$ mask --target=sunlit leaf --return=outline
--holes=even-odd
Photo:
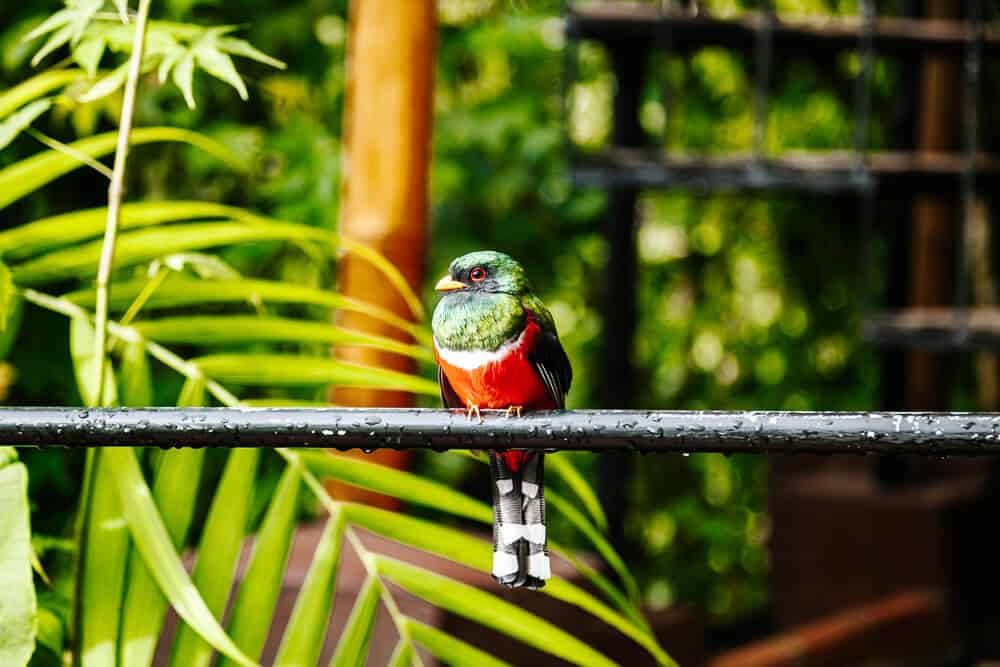
[[[129,62],[127,61],[107,75],[98,80],[86,91],[79,96],[79,102],[84,103],[93,102],[114,92],[123,86],[126,80],[128,74]]]
[[[119,392],[122,405],[140,407],[153,405],[153,388],[151,371],[145,347],[141,342],[130,341],[125,344],[120,367],[120,388]]]
[[[196,105],[193,93],[194,57],[190,53],[181,58],[173,68],[172,75],[172,79],[177,87],[182,92],[185,102],[190,109],[194,109]]]
[[[358,594],[343,632],[338,641],[336,652],[331,661],[331,667],[352,667],[365,664],[375,620],[375,616],[381,591],[381,586],[377,577],[369,575]]]
[[[81,317],[75,317],[70,320],[70,351],[78,388],[85,405],[92,406],[97,405],[100,389],[97,383],[97,368],[100,360],[94,355],[94,344],[95,332],[92,322]],[[106,404],[113,405],[117,403],[117,387],[110,361],[104,360],[104,387],[103,396]]]
[[[26,105],[0,122],[0,151],[8,145],[37,118],[51,107],[51,99],[40,99]]]
[[[256,448],[237,448],[230,451],[228,461],[212,501],[202,534],[192,579],[214,619],[221,619],[230,593],[236,570],[237,561],[247,527],[254,488],[254,482],[259,453]],[[170,667],[205,667],[210,664],[213,654],[210,646],[190,624],[180,623],[170,659]]]
[[[423,646],[436,658],[453,667],[509,667],[509,663],[499,659],[461,640],[438,629],[415,620],[409,617],[404,624],[412,639]]]
[[[280,594],[287,560],[295,527],[298,492],[301,485],[301,474],[295,466],[286,466],[258,533],[248,567],[234,601],[229,627],[234,641],[250,656],[259,657],[271,625],[270,621]],[[228,660],[221,660],[218,667],[226,667],[232,665]]]
[[[80,161],[61,151],[50,150],[20,161],[0,170],[0,210],[4,207],[81,165]],[[204,135],[186,130],[168,127],[134,128],[129,139],[132,145],[161,142],[180,142],[190,144],[203,150],[237,170],[245,170],[246,165],[243,159],[218,142]],[[72,149],[93,158],[98,158],[113,151],[117,140],[117,132],[109,132],[84,139],[68,144]]]
[[[147,309],[168,308],[203,305],[212,303],[295,304],[310,305],[362,313],[409,333],[419,340],[429,345],[431,338],[427,330],[379,307],[346,297],[330,290],[275,281],[245,279],[237,281],[202,281],[178,275],[169,277],[151,297],[146,305]],[[145,280],[117,283],[111,295],[110,306],[113,310],[125,310],[147,284]],[[95,301],[94,289],[84,289],[64,295],[66,299],[83,306],[92,307]]]
[[[595,665],[609,667],[616,663],[575,637],[532,613],[477,588],[448,578],[428,570],[380,555],[372,555],[371,558],[378,573],[413,594],[445,610],[476,622],[488,622],[490,628],[515,638],[542,651],[579,665]]]
[[[59,69],[42,72],[0,93],[0,120],[17,109],[57,89],[85,78],[85,73],[77,69]]]
[[[321,478],[329,477],[354,486],[443,511],[452,514],[488,524],[493,521],[493,512],[488,505],[448,486],[421,476],[363,460],[319,450],[302,450],[295,450],[303,464]]]
[[[338,512],[329,518],[314,554],[304,581],[299,591],[294,608],[285,631],[274,663],[275,667],[310,667],[318,663],[320,653],[329,623],[334,600],[337,571],[345,524],[342,514]]]
[[[15,289],[10,271],[4,263],[0,261],[0,333],[5,333],[7,329],[11,314],[16,304],[17,294]]]
[[[198,65],[211,75],[227,83],[236,89],[242,100],[248,99],[247,89],[232,60],[229,56],[217,50],[214,46],[196,47],[194,53]]]
[[[101,207],[68,212],[0,231],[0,253],[6,258],[19,259],[63,246],[74,245],[81,240],[102,236],[107,216],[107,208]],[[226,218],[229,207],[211,202],[185,201],[150,201],[129,203],[122,206],[120,215],[119,230],[126,230],[172,222],[213,218]]]
[[[113,462],[109,454],[115,448],[101,448],[87,451],[92,460],[87,468],[92,474],[84,500],[86,507],[83,542],[81,546],[82,570],[80,577],[81,599],[78,604],[81,616],[77,622],[81,664],[85,667],[103,667],[116,663],[119,628],[124,593],[126,564],[129,551],[129,536],[121,502],[116,491]]]
[[[86,37],[73,47],[73,60],[92,78],[96,77],[100,61],[105,49],[106,44],[103,36],[96,36],[92,37]]]
[[[190,361],[200,367],[205,374],[221,382],[249,386],[295,386],[328,385],[405,391],[432,396],[439,396],[439,389],[437,383],[405,373],[345,362],[327,357],[272,354],[220,354],[195,358]]]
[[[389,660],[388,667],[412,667],[413,663],[413,644],[405,639],[400,639]]]
[[[0,664],[15,667],[26,665],[35,648],[35,634],[36,601],[31,564],[32,549],[31,544],[29,500],[27,494],[28,472],[24,464],[18,462],[14,449],[9,447],[0,447],[0,509],[0,570],[0,589],[2,596],[0,603]]]
[[[546,458],[545,463],[547,470],[554,472],[563,479],[582,503],[598,526],[603,531],[608,531],[607,519],[600,501],[591,486],[575,467],[566,452],[556,452]]]
[[[227,316],[197,316],[164,318],[134,323],[134,327],[146,338],[164,343],[206,345],[230,345],[239,343],[268,341],[359,345],[396,353],[429,361],[433,359],[431,352],[426,348],[414,345],[408,345],[389,338],[344,329],[326,322],[314,322],[281,318],[231,315]]]

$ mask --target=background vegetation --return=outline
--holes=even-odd
[[[634,356],[641,369],[642,408],[853,409],[876,405],[877,363],[857,338],[860,313],[880,290],[880,277],[863,260],[864,216],[806,198],[648,193],[641,200],[640,326]],[[580,150],[596,150],[608,142],[613,84],[604,52],[594,44],[581,46],[566,119],[560,86],[564,49],[560,2],[502,2],[498,0],[441,0],[432,193],[433,229],[429,276],[438,276],[451,257],[481,246],[501,249],[523,260],[553,312],[577,372],[570,407],[598,407],[595,369],[604,341],[601,334],[600,293],[607,248],[601,233],[604,198],[600,192],[573,190],[569,185],[565,136]],[[332,233],[337,217],[347,3],[334,0],[288,3],[266,0],[172,0],[154,5],[154,18],[211,25],[241,24],[239,36],[288,66],[279,70],[264,62],[240,62],[249,97],[200,71],[193,78],[194,109],[180,88],[143,77],[136,126],[171,126],[198,130],[249,162],[242,170],[177,142],[133,151],[128,187],[128,200],[187,199],[220,202]],[[702,454],[689,457],[646,457],[623,482],[629,497],[626,550],[646,603],[655,609],[680,601],[705,608],[718,619],[736,619],[765,605],[767,519],[765,511],[765,460]],[[690,58],[656,58],[641,111],[644,129],[665,149],[714,153],[750,148],[752,65],[730,52],[706,48]],[[781,64],[772,78],[767,150],[850,148],[853,137],[852,89],[859,60],[847,55],[828,69],[794,61]],[[12,404],[80,404],[65,316],[27,306],[0,375],[5,402]],[[21,451],[29,476],[32,519],[38,549],[56,571],[72,523],[84,462],[81,456],[62,452]],[[306,241],[227,245],[211,260],[193,255],[182,270],[214,278],[231,271],[247,277],[310,285],[329,285],[332,263]],[[1,210],[3,228],[104,203],[105,178],[91,170],[78,170]],[[54,0],[0,6],[0,90],[35,73],[30,61],[42,42],[23,38],[62,5]],[[63,143],[116,128],[119,94],[84,103],[58,98],[33,127]],[[875,69],[871,147],[892,146],[893,96],[903,73],[881,59]],[[427,454],[419,471],[479,494],[482,472],[465,459]],[[241,385],[241,398],[322,401],[323,387],[282,387]],[[855,14],[856,1],[785,0],[774,3],[782,13]],[[283,469],[278,458],[265,460],[249,515],[260,520]],[[174,404],[184,377],[154,364],[150,387],[153,404]],[[0,153],[0,169],[41,150],[38,134],[23,133]],[[272,343],[216,341],[212,352],[280,352]],[[58,291],[67,291],[90,276],[73,272],[44,277]],[[120,272],[117,282],[145,281],[151,256]],[[327,311],[299,304],[282,307],[281,316],[320,319]],[[714,0],[702,4],[717,13],[737,13],[754,3]],[[204,473],[210,481],[220,477],[225,453],[208,452]],[[571,545],[585,545],[565,521],[553,526],[557,538]],[[190,340],[177,340],[181,353],[204,353]],[[228,305],[207,305],[199,313],[231,313]],[[320,355],[330,341],[318,340],[303,350]],[[595,475],[589,456],[574,459]],[[58,50],[45,64],[67,56]]]

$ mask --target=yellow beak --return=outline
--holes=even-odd
[[[454,280],[448,275],[444,275],[438,282],[435,287],[436,290],[440,292],[448,292],[456,290],[463,289],[467,287],[464,283]]]

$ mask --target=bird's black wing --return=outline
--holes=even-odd
[[[438,366],[438,380],[441,397],[444,407],[449,409],[460,408],[465,408],[465,406],[451,385],[442,368]]]
[[[572,379],[572,369],[568,358],[556,333],[543,328],[539,334],[534,348],[529,357],[544,385],[549,396],[556,404],[559,409],[565,409],[565,398],[568,393]]]

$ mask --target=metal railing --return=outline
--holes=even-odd
[[[502,449],[506,448],[677,453],[706,452],[891,454],[917,454],[935,456],[1000,454],[1000,413],[969,413],[718,411],[626,411],[588,410],[534,413],[509,418],[502,412],[484,411],[482,419],[469,419],[464,412],[428,409],[169,408],[38,408],[0,408],[0,442],[10,445],[83,447],[102,446],[181,447],[316,447],[343,449]]]

